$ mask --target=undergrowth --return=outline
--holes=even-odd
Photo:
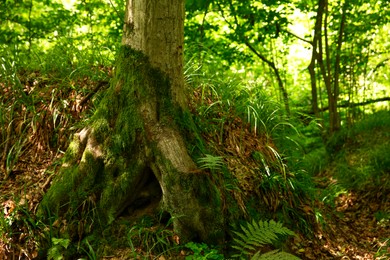
[[[209,172],[214,182],[218,184],[226,204],[228,219],[236,224],[245,219],[252,220],[233,234],[234,248],[243,255],[257,259],[295,259],[292,255],[279,251],[266,252],[269,248],[258,253],[257,249],[274,242],[281,235],[293,235],[293,231],[282,226],[281,222],[304,233],[312,233],[312,217],[305,211],[313,206],[311,202],[318,199],[332,206],[335,198],[351,189],[362,191],[377,188],[382,195],[390,192],[390,181],[388,177],[390,170],[390,117],[389,112],[379,112],[367,117],[350,128],[344,128],[329,140],[326,146],[322,143],[320,123],[312,118],[306,118],[309,123],[303,125],[296,117],[287,118],[278,104],[267,96],[260,86],[252,85],[233,75],[205,75],[200,68],[188,62],[186,73],[186,81],[192,97],[190,107],[193,124],[200,136],[193,137],[191,152],[200,169]],[[93,112],[93,106],[99,102],[101,91],[106,88],[111,74],[110,57],[80,51],[68,41],[64,40],[44,55],[33,50],[29,62],[16,59],[17,55],[9,49],[1,48],[0,87],[0,160],[3,180],[17,176],[21,159],[28,163],[34,162],[34,155],[47,152],[52,160],[68,146],[69,137]],[[15,233],[24,234],[22,242],[35,250],[40,245],[48,248],[47,257],[57,259],[66,255],[66,251],[71,248],[80,255],[96,258],[102,252],[97,250],[97,237],[85,239],[77,249],[74,243],[54,232],[52,225],[46,226],[34,217],[31,207],[18,206],[18,210],[0,215],[0,238],[3,243],[15,243]],[[133,257],[144,256],[175,256],[184,250],[186,259],[223,259],[224,250],[210,245],[192,242],[180,246],[169,223],[165,225],[151,221],[146,217],[131,226],[125,235],[127,246],[131,248]],[[269,219],[277,219],[278,221],[255,222],[261,212]],[[388,212],[377,212],[378,221],[388,218]],[[321,211],[313,209],[317,222],[321,222]],[[330,169],[334,172],[334,179],[322,174]],[[15,226],[23,227],[16,231]]]
[[[107,86],[110,68],[99,66],[90,66],[88,58],[80,61],[86,62],[70,65],[64,59],[75,54],[69,48],[65,53],[61,50],[54,49],[46,55],[38,54],[32,56],[29,63],[11,58],[17,56],[9,55],[11,48],[0,49],[1,56],[0,77],[0,122],[1,126],[0,141],[0,156],[1,168],[6,178],[15,171],[15,166],[20,158],[25,158],[38,153],[51,151],[52,157],[66,148],[69,141],[68,136],[74,132],[76,126],[85,116],[84,111],[92,105],[93,95]],[[51,57],[63,57],[60,59],[55,59]],[[35,147],[32,152],[31,146]]]
[[[390,152],[389,148],[390,138],[390,112],[382,111],[371,115],[367,115],[365,119],[357,123],[353,126],[342,130],[330,140],[327,146],[328,152],[332,156],[335,172],[335,176],[338,180],[340,184],[347,188],[362,191],[369,189],[377,189],[378,186],[383,192],[390,191],[390,182],[387,177],[390,170]]]
[[[209,169],[215,179],[224,179],[218,182],[226,185],[226,179],[236,179],[229,187],[232,195],[240,206],[242,213],[246,214],[253,211],[250,207],[255,207],[258,211],[268,210],[270,219],[277,216],[286,223],[293,223],[309,233],[311,229],[310,222],[299,208],[302,205],[308,204],[314,197],[314,185],[308,173],[293,165],[294,161],[289,150],[299,150],[295,158],[298,158],[303,152],[302,145],[289,136],[297,136],[297,139],[303,139],[292,118],[287,118],[277,103],[273,101],[262,91],[261,87],[247,84],[238,77],[230,75],[209,75],[200,77],[202,70],[197,67],[187,69],[186,79],[193,94],[190,106],[194,121],[206,144],[196,144],[192,146],[200,149],[193,153],[200,168]],[[256,206],[250,203],[251,197],[259,199]],[[302,163],[302,159],[296,160]],[[199,147],[204,147],[202,151]]]

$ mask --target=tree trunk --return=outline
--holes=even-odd
[[[343,31],[345,18],[345,11],[343,14],[338,42],[336,57],[336,61],[333,81],[334,83],[332,87],[332,76],[330,63],[331,61],[327,30],[327,16],[328,0],[318,0],[318,4],[317,15],[314,30],[313,42],[312,44],[313,48],[311,61],[308,68],[310,74],[311,82],[312,106],[313,113],[319,118],[319,112],[324,110],[319,109],[318,106],[317,89],[315,68],[317,62],[327,94],[329,113],[329,133],[332,134],[340,128],[340,119],[337,108],[337,102],[339,94],[338,84],[339,76],[339,63],[341,48],[341,36]],[[325,48],[323,45],[323,41],[325,41]],[[324,30],[324,37],[321,35]]]
[[[45,196],[40,206],[40,213],[49,212],[90,223],[83,224],[84,229],[80,233],[85,234],[95,227],[93,223],[97,223],[94,213],[86,214],[96,209],[99,214],[99,222],[109,224],[126,212],[131,215],[140,202],[156,205],[156,209],[168,212],[172,218],[174,230],[182,240],[198,239],[214,243],[222,240],[224,233],[224,223],[219,193],[207,174],[199,170],[188,153],[186,145],[176,124],[184,115],[186,101],[183,89],[183,44],[184,2],[180,0],[128,0],[125,19],[123,46],[117,58],[116,74],[97,110],[86,127],[76,135],[65,155],[65,162],[58,177]]]
[[[318,49],[318,43],[321,38],[322,30],[322,21],[324,10],[324,1],[320,0],[319,0],[316,19],[312,44],[312,54],[311,61],[308,67],[309,72],[311,81],[312,108],[313,112],[317,118],[320,118],[318,103],[317,85],[316,82],[317,79],[315,70],[316,66],[316,62],[318,59],[318,52],[317,47]]]
[[[268,59],[254,48],[248,41],[245,41],[246,46],[258,57],[264,62],[273,70],[277,80],[280,91],[282,94],[284,105],[286,112],[286,113],[289,118],[291,114],[289,104],[289,100],[288,93],[284,85],[278,69],[273,61],[271,61]]]
[[[339,96],[339,85],[340,67],[341,51],[344,35],[345,28],[346,16],[348,1],[346,1],[343,6],[342,11],[342,16],[341,18],[339,31],[336,50],[334,68],[333,92],[334,100],[334,104],[332,104],[333,108],[332,107],[333,112],[331,115],[331,131],[335,132],[335,131],[339,130],[340,126],[341,126],[340,117],[337,108],[337,103]],[[330,109],[332,105],[329,105]]]

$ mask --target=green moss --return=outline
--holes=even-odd
[[[103,118],[98,118],[100,119],[95,120],[92,125],[93,133],[94,137],[95,137],[97,142],[99,143],[103,143],[106,137],[108,132],[109,134],[110,128],[107,120]]]
[[[115,132],[115,139],[113,143],[113,149],[119,152],[124,152],[127,150],[134,148],[137,137],[138,134],[143,131],[143,126],[138,114],[134,108],[128,108],[121,111],[118,116],[115,127],[116,131]]]
[[[40,202],[40,207],[38,213],[41,215],[45,215],[49,212],[50,215],[59,215],[60,207],[68,202],[70,198],[70,193],[68,192],[72,189],[73,183],[71,180],[67,181],[63,181],[69,176],[73,173],[78,171],[78,166],[74,166],[70,167],[63,168],[61,178],[57,178],[54,183],[49,190],[45,195],[41,203]]]
[[[77,160],[77,157],[80,152],[81,147],[80,146],[80,142],[78,137],[76,136],[75,136],[69,146],[65,154],[63,161],[65,162],[69,162],[69,163],[73,162]]]
[[[202,137],[200,133],[201,132],[198,126],[194,120],[193,116],[189,110],[181,110],[175,114],[175,122],[178,126],[183,136],[188,149],[190,152],[192,157],[195,158],[200,157],[205,155],[203,154],[210,154]]]

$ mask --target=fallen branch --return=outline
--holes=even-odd
[[[344,102],[338,105],[337,104],[337,108],[351,108],[360,106],[364,106],[370,104],[376,103],[379,102],[390,101],[390,97],[384,97],[382,98],[374,99],[356,103]],[[329,106],[319,109],[320,112],[323,112],[329,109]]]
[[[387,101],[390,101],[390,97],[383,97],[381,98],[368,100],[361,102],[355,103],[351,103],[347,101],[337,105],[337,108],[351,108],[361,106],[363,106],[375,103]],[[324,112],[328,110],[329,110],[329,106],[325,106],[327,107],[319,108],[318,111],[320,112]],[[307,112],[300,111],[306,114],[311,115],[315,113],[313,111]]]
[[[85,96],[80,102],[79,106],[81,107],[96,93],[101,87],[106,86],[110,83],[107,81],[99,81],[99,82],[94,89]]]

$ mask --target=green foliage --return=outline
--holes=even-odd
[[[205,77],[211,79],[195,79],[200,76],[192,76],[192,81],[197,83],[195,86],[195,92],[199,93],[200,100],[197,100],[198,104],[195,108],[199,118],[195,118],[196,123],[200,124],[199,128],[205,132],[214,133],[218,136],[218,140],[222,143],[225,128],[234,123],[234,117],[239,116],[249,124],[255,133],[264,134],[270,137],[279,131],[281,132],[285,129],[294,126],[285,121],[277,103],[273,102],[260,87],[246,84],[244,79],[233,75],[227,72],[226,75],[219,72],[218,74],[206,74]]]
[[[390,117],[390,113],[383,111],[366,117],[365,119],[357,123],[353,127],[341,131],[330,140],[328,146],[328,152],[333,155],[337,180],[345,187],[363,190],[369,187],[380,187],[385,190],[390,190],[390,183],[387,179],[388,172],[390,168],[390,151],[388,148],[389,143]]]
[[[314,19],[319,16],[317,2],[265,1],[243,1],[235,3],[228,1],[186,1],[187,15],[186,29],[187,55],[191,58],[195,57],[194,62],[206,68],[212,67],[215,72],[230,70],[237,75],[244,75],[248,81],[253,82],[272,96],[273,100],[280,102],[283,90],[278,86],[274,68],[278,70],[286,86],[291,103],[301,110],[309,112],[312,100],[310,80],[315,81],[318,101],[321,107],[327,107],[326,77],[322,78],[320,70],[329,75],[340,74],[340,90],[336,92],[343,104],[347,104],[346,108],[341,108],[341,121],[350,123],[359,118],[361,114],[376,107],[386,107],[385,102],[358,108],[350,104],[385,96],[389,91],[388,81],[385,77],[389,71],[385,65],[388,61],[387,52],[389,44],[385,37],[388,27],[390,9],[382,1],[356,2],[347,2],[340,8],[341,2],[326,2],[327,18],[322,22],[326,30],[321,35],[327,39],[320,53],[323,68],[317,67],[318,73],[312,80],[307,72],[307,65],[312,57],[309,51],[312,47]],[[328,125],[328,109],[319,116],[324,126]],[[344,29],[340,28],[343,18],[346,25]],[[359,18],[364,14],[364,19]]]
[[[12,230],[11,226],[15,219],[15,212],[12,212],[6,216],[5,215],[5,214],[2,210],[0,213],[0,240],[4,243],[6,244],[12,236]],[[7,208],[7,206],[5,206],[5,209],[4,212]]]
[[[144,216],[137,223],[132,226],[128,232],[127,236],[127,240],[134,253],[135,258],[137,254],[135,249],[139,249],[147,255],[162,255],[169,256],[172,252],[177,250],[177,246],[173,240],[174,233],[169,227],[171,220],[165,226],[159,225],[161,224],[155,222],[155,220],[148,216]]]
[[[88,260],[94,260],[98,259],[95,251],[92,246],[86,238],[84,243],[85,243],[87,247],[87,249],[86,249],[83,247],[80,249],[85,252],[88,257]],[[80,260],[82,260],[81,258]]]
[[[263,246],[269,244],[274,244],[278,240],[280,236],[294,235],[294,232],[287,228],[282,225],[282,223],[273,221],[274,220],[266,221],[262,221],[256,222],[254,219],[251,224],[249,221],[245,226],[241,225],[242,232],[234,231],[232,232],[236,235],[233,239],[235,244],[232,247],[238,250],[240,254],[233,256],[236,257],[241,257],[244,255],[248,256],[259,250]]]
[[[194,65],[194,72],[190,74],[188,82],[195,85],[195,102],[194,106],[195,114],[194,120],[198,130],[207,140],[207,146],[205,150],[214,151],[217,155],[209,155],[209,152],[205,152],[197,158],[199,167],[218,171],[221,179],[215,178],[218,184],[224,191],[231,190],[239,191],[239,184],[229,181],[229,174],[224,174],[224,170],[229,167],[233,168],[237,165],[228,165],[231,152],[226,152],[227,148],[248,149],[250,153],[248,160],[255,162],[249,171],[253,171],[254,179],[250,185],[265,205],[275,211],[279,210],[286,214],[285,220],[303,227],[306,231],[310,230],[310,225],[299,210],[294,209],[308,198],[313,199],[315,194],[314,185],[310,175],[302,169],[302,160],[304,156],[304,150],[299,143],[305,139],[299,132],[293,121],[285,117],[276,103],[270,100],[260,86],[247,84],[243,78],[229,74],[223,75],[215,73],[210,76],[205,72]],[[211,79],[207,80],[198,77],[201,73],[205,73],[203,77]],[[322,163],[313,156],[313,162]],[[243,156],[239,153],[233,153],[233,156]],[[312,167],[311,162],[306,162],[308,166]],[[293,158],[291,151],[296,151]],[[246,140],[250,136],[250,141]]]
[[[195,260],[199,259],[204,260],[211,259],[220,260],[225,259],[224,255],[219,253],[217,249],[209,248],[208,244],[202,243],[188,242],[190,243],[185,244],[185,247],[189,249],[194,253],[191,255],[186,256],[185,260]]]
[[[310,176],[314,176],[323,170],[329,164],[329,157],[325,148],[321,135],[321,126],[318,119],[315,119],[310,116],[302,114],[300,114],[290,119],[290,123],[293,127],[282,129],[285,131],[277,131],[275,140],[279,151],[288,159],[286,159],[288,166],[291,171],[305,171]]]
[[[331,183],[317,196],[328,204],[332,204],[337,196],[352,188],[361,190],[375,188],[386,194],[390,189],[390,151],[388,147],[390,123],[388,112],[377,113],[368,117],[367,112],[386,108],[386,102],[354,108],[353,103],[387,95],[389,89],[388,42],[389,5],[386,1],[352,1],[346,6],[347,20],[340,58],[340,104],[349,106],[340,110],[345,128],[331,137],[324,136],[320,127],[328,117],[326,108],[317,119],[304,114],[301,125],[284,117],[280,107],[281,94],[273,72],[246,44],[251,44],[259,53],[278,68],[289,92],[289,97],[297,110],[309,112],[311,104],[310,82],[306,70],[309,56],[307,50],[312,47],[295,36],[309,41],[317,5],[306,1],[208,1],[186,1],[187,14],[186,27],[186,56],[191,58],[187,64],[186,83],[201,97],[194,109],[195,117],[182,122],[183,128],[191,124],[196,133],[196,144],[193,148],[200,168],[221,172],[215,180],[221,189],[238,191],[239,185],[226,168],[227,157],[214,155],[217,144],[224,145],[229,128],[250,126],[252,132],[265,139],[264,150],[251,152],[251,158],[259,164],[259,181],[251,183],[263,196],[271,208],[280,210],[286,219],[301,227],[307,223],[297,208],[306,196],[314,197],[312,178],[331,164],[337,181]],[[107,1],[97,0],[75,1],[73,6],[65,6],[59,1],[30,1],[8,0],[0,2],[0,97],[0,159],[5,178],[12,175],[20,159],[25,155],[32,137],[40,138],[37,143],[45,144],[48,149],[61,150],[67,146],[69,136],[78,128],[81,117],[74,117],[77,98],[95,91],[91,89],[96,81],[108,81],[110,72],[101,66],[111,66],[119,47],[124,13],[124,0]],[[112,144],[106,169],[111,173],[125,172],[114,186],[102,195],[103,200],[119,190],[126,190],[126,181],[129,177],[123,168],[113,167],[115,163],[123,164],[124,158],[119,155],[127,145],[136,143],[131,127],[139,123],[130,109],[120,113],[116,132],[110,132],[110,138],[105,139],[111,123],[108,119],[119,113],[116,109],[127,97],[123,96],[114,101],[106,100],[97,94],[92,101],[101,105],[95,116],[96,139]],[[173,234],[143,222],[129,233],[129,243],[145,247],[147,252],[167,252],[175,247],[169,237]],[[326,25],[331,55],[324,58],[332,68],[336,65],[335,49],[342,14],[340,6],[335,2],[329,2],[327,19],[332,22]],[[71,194],[83,200],[72,208],[81,219],[96,220],[96,207],[93,197],[85,193],[95,176],[87,175],[82,192]],[[32,234],[40,224],[25,211],[22,220],[15,213],[5,217],[0,215],[0,237],[5,240],[15,232],[11,224],[24,221]],[[53,198],[62,197],[61,204],[68,200],[69,192],[80,180],[78,171],[71,167],[63,173],[73,182],[59,187]],[[54,259],[60,259],[67,249],[66,239],[56,238],[51,233],[48,243],[53,245],[50,252]],[[204,244],[187,244],[197,257],[219,258],[218,252]],[[320,107],[328,106],[323,82],[317,77]],[[286,253],[273,251],[263,255],[255,254],[262,259],[266,257],[282,259]],[[73,142],[65,157],[74,159],[80,148]],[[96,256],[87,239],[83,249],[93,260]],[[388,219],[387,212],[377,212],[378,221]],[[202,140],[205,136],[210,137],[206,146]],[[326,148],[322,144],[322,137],[328,140]],[[321,219],[321,213],[316,212],[317,219]],[[103,205],[110,205],[111,201],[104,201]],[[246,227],[249,236],[254,234]]]
[[[376,211],[374,215],[377,221],[380,222],[390,222],[390,211]]]
[[[199,158],[198,161],[199,166],[200,164],[200,169],[209,169],[213,171],[220,169],[224,166],[223,157],[219,156],[215,156],[208,154],[206,154],[205,157]]]
[[[336,206],[335,205],[335,199],[339,196],[348,192],[345,187],[337,182],[338,181],[334,181],[330,183],[329,183],[325,190],[324,188],[319,195],[319,199],[328,205],[330,205],[332,207]],[[327,180],[326,179],[322,181],[325,183],[326,183]],[[320,216],[318,216],[317,221],[320,220]],[[316,181],[321,182],[320,178]]]
[[[48,260],[52,260],[50,259],[56,260],[60,260],[65,259],[64,253],[65,253],[70,243],[70,241],[69,239],[57,238],[52,238],[52,246],[48,251],[48,257],[47,255]]]
[[[380,245],[376,253],[375,254],[376,259],[389,259],[390,257],[390,251],[389,253],[388,249],[390,245],[390,239],[388,238],[386,238],[381,241],[380,240]]]
[[[13,171],[14,167],[23,153],[28,139],[28,125],[30,124],[34,127],[34,118],[27,118],[27,114],[33,113],[35,109],[34,105],[34,97],[29,96],[25,93],[17,71],[17,67],[15,63],[3,57],[0,60],[1,64],[0,69],[0,80],[4,85],[0,91],[0,124],[2,129],[0,135],[0,149],[2,152],[0,159],[5,167],[5,178]]]
[[[324,146],[320,148],[316,149],[309,152],[309,153],[305,154],[300,164],[298,165],[308,172],[309,176],[314,176],[322,171],[326,168],[329,163],[328,155]]]
[[[36,252],[43,247],[44,241],[47,234],[46,232],[48,227],[37,217],[29,210],[26,197],[20,198],[15,195],[10,198],[5,202],[1,203],[2,209],[0,212],[0,244],[6,248],[11,249],[10,252],[14,252],[16,251],[11,251],[13,247],[27,248],[29,253]],[[4,199],[3,195],[0,199]],[[17,241],[14,240],[17,236]]]
[[[110,1],[112,4],[100,0],[76,1],[71,5],[64,6],[60,1],[23,1],[7,0],[0,3],[0,15],[5,22],[0,25],[0,49],[4,46],[12,46],[17,53],[23,57],[31,57],[33,51],[37,50],[41,53],[43,49],[48,49],[62,40],[71,39],[73,44],[86,52],[94,52],[96,57],[98,57],[107,50],[114,50],[120,41],[124,12],[124,4],[123,0],[116,0]],[[105,50],[98,50],[97,46],[104,46]]]

